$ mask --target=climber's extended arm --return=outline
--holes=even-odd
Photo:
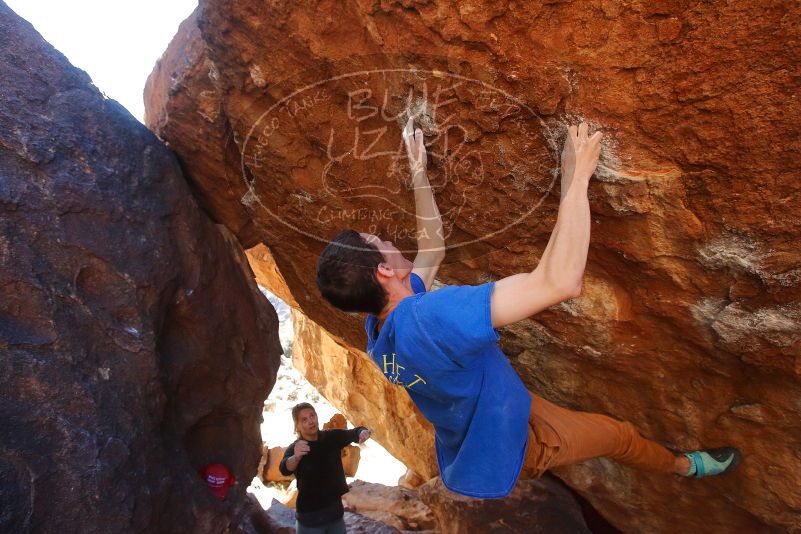
[[[442,221],[436,203],[433,192],[426,173],[427,161],[423,134],[421,129],[414,130],[413,119],[410,117],[403,131],[403,135],[411,170],[411,175],[416,209],[417,241],[418,251],[413,263],[413,270],[423,281],[427,290],[431,287],[435,278],[440,265],[445,256],[445,245]]]
[[[556,224],[538,265],[532,272],[510,276],[497,282],[491,300],[492,325],[497,328],[508,325],[529,317],[549,307],[579,295],[581,291],[589,244],[591,219],[587,191],[590,179],[597,165],[602,134],[598,132],[588,138],[588,127],[583,122],[578,128],[570,126],[562,155],[562,194]]]

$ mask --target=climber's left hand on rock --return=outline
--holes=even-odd
[[[427,168],[427,159],[424,136],[421,128],[414,129],[414,119],[410,116],[403,131],[403,137],[407,152],[412,176],[416,176],[420,173],[425,173]]]

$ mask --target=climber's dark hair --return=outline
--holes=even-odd
[[[386,260],[377,247],[365,241],[359,233],[348,228],[337,234],[323,251],[317,263],[317,285],[323,297],[336,308],[348,312],[359,312],[377,315],[382,311],[388,300],[387,294],[378,281],[376,272],[379,265]]]

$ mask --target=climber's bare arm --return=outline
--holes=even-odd
[[[562,155],[562,194],[556,224],[538,265],[532,272],[510,276],[497,282],[491,300],[492,325],[497,328],[505,326],[527,318],[549,307],[579,295],[581,291],[588,250],[590,234],[590,210],[587,193],[589,181],[597,165],[602,134],[598,132],[588,138],[588,126],[583,123],[577,127],[570,126]]]
[[[416,211],[416,226],[418,251],[413,263],[413,270],[423,281],[427,290],[431,287],[438,271],[439,267],[445,256],[445,246],[442,220],[435,201],[434,194],[426,174],[427,162],[423,133],[420,129],[414,130],[413,119],[410,117],[403,131],[403,136],[409,159]]]

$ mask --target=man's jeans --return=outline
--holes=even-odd
[[[346,534],[346,528],[343,517],[327,524],[315,527],[307,527],[302,525],[296,521],[296,530],[297,534]]]

